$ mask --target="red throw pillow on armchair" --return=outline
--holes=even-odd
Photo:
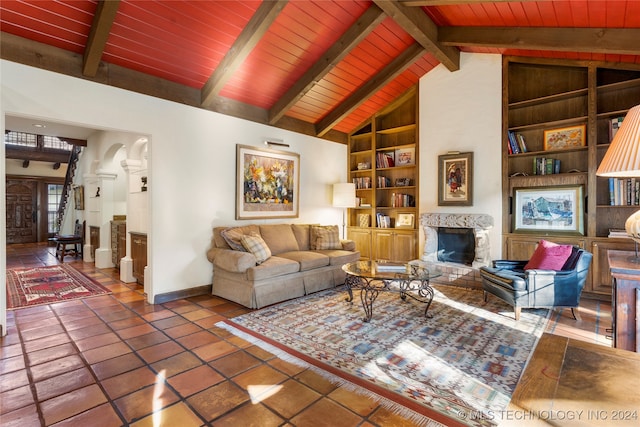
[[[541,240],[527,264],[525,265],[524,270],[534,269],[553,270],[560,271],[572,252],[572,245],[561,245],[551,242],[545,240]]]

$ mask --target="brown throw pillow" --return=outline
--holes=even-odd
[[[240,229],[236,228],[228,228],[228,229],[221,231],[220,234],[226,242],[232,249],[246,252],[247,250],[243,246],[241,240],[244,234]]]

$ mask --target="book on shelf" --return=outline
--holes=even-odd
[[[391,196],[390,203],[391,207],[411,207],[415,206],[414,198],[412,195],[400,193],[392,193]]]
[[[384,152],[378,152],[376,156],[376,168],[387,168],[395,166],[395,151],[388,151]]]
[[[533,157],[533,175],[544,175],[559,174],[561,167],[561,161],[558,159],[549,158],[541,157]]]
[[[520,133],[516,133],[512,131],[508,131],[508,148],[509,154],[517,154],[524,153],[528,152],[528,150],[524,136]]]
[[[509,153],[512,154],[518,154],[520,153],[520,149],[514,132],[512,131],[508,131],[508,145]]]
[[[625,117],[616,117],[609,120],[609,141],[611,142],[619,129],[621,125],[624,118]]]
[[[391,182],[390,178],[383,176],[378,176],[377,179],[377,184],[378,188],[384,188],[391,187]]]
[[[367,189],[371,188],[371,177],[353,177],[352,181],[354,185],[355,183],[356,189]]]
[[[379,213],[376,214],[377,227],[380,228],[390,228],[391,226],[391,221],[389,216]]]
[[[608,178],[609,201],[609,205],[613,206],[636,205],[640,205],[640,178]]]

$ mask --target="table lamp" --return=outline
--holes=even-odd
[[[640,177],[640,104],[630,109],[623,121],[621,126],[615,135],[601,163],[596,172],[596,176],[619,178],[623,178]],[[640,241],[640,210],[632,214],[625,222],[625,227],[626,233],[634,240],[636,247],[635,258],[630,261],[640,263],[637,246]]]
[[[356,199],[355,184],[351,183],[334,183],[333,186],[333,206],[343,208],[343,238],[347,239],[346,238],[346,209],[356,207]]]

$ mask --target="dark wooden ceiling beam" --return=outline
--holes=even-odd
[[[365,12],[343,35],[334,45],[330,47],[314,65],[274,104],[269,113],[269,124],[275,123],[299,100],[319,81],[326,75],[355,47],[380,23],[386,18],[381,9],[372,4]]]
[[[26,161],[39,161],[55,163],[63,163],[65,164],[69,162],[69,152],[61,152],[39,151],[27,149],[14,148],[9,145],[5,146],[5,157],[8,159],[16,159]]]
[[[83,75],[92,77],[95,76],[98,70],[99,66],[106,43],[119,6],[120,0],[100,0],[97,5],[91,28],[85,48],[83,62]]]
[[[316,131],[318,136],[322,136],[338,123],[342,120],[374,94],[382,88],[410,66],[419,58],[426,53],[424,47],[417,43],[415,43],[397,57],[376,75],[355,91],[351,96],[346,99],[336,108],[330,112],[316,124]]]
[[[545,50],[572,52],[582,52],[633,55],[640,55],[640,29],[568,28],[552,28],[472,27],[440,27],[438,39],[443,45],[452,46],[477,46],[510,49]]]
[[[272,24],[289,1],[287,0],[265,0],[260,5],[233,45],[203,87],[201,93],[201,104],[205,107],[212,102],[213,98],[218,95],[222,88],[244,61]]]
[[[460,67],[460,53],[459,49],[453,46],[445,46],[438,41],[439,29],[437,25],[421,10],[405,6],[395,1],[385,0],[374,0],[375,4],[377,5],[402,28],[420,44],[431,53],[446,67],[451,71],[457,71]]]

